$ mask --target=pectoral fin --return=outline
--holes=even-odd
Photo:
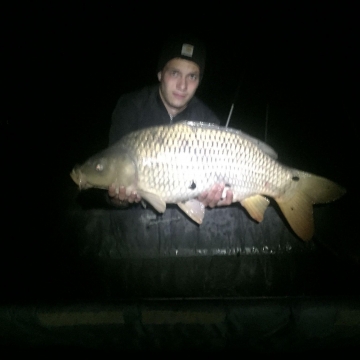
[[[204,204],[195,199],[192,199],[185,202],[178,203],[177,205],[194,221],[199,224],[201,224],[203,220],[205,212],[205,208]]]
[[[146,191],[139,191],[139,195],[154,207],[154,209],[158,211],[160,213],[164,213],[166,209],[166,204],[164,200],[158,195],[154,193]]]
[[[249,197],[239,202],[241,203],[241,204],[247,211],[252,218],[260,223],[263,219],[265,210],[266,210],[269,204],[270,203],[268,199],[261,195],[256,195]]]

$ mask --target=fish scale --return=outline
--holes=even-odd
[[[139,183],[148,188],[157,189],[159,195],[168,203],[177,203],[188,199],[210,189],[214,183],[225,183],[229,184],[234,193],[234,197],[239,201],[244,198],[260,192],[270,196],[277,196],[281,191],[286,191],[286,183],[292,174],[289,170],[279,166],[271,157],[265,154],[249,141],[238,136],[237,132],[231,129],[219,131],[218,127],[206,125],[198,126],[190,126],[186,123],[176,125],[176,131],[167,126],[152,128],[132,133],[125,137],[122,142],[124,147],[133,149],[131,155],[138,167]],[[150,142],[147,150],[141,145],[146,141]],[[196,185],[196,189],[188,189],[193,181]],[[270,177],[266,177],[269,168],[274,170],[270,172]],[[259,161],[253,161],[255,157]]]
[[[114,145],[91,157],[82,166],[75,166],[70,175],[75,182],[82,189],[93,187],[108,189],[112,184],[116,187],[125,186],[127,193],[135,192],[144,200],[151,204],[157,212],[164,213],[167,203],[175,203],[194,221],[201,224],[205,213],[204,206],[197,200],[198,196],[220,182],[233,191],[233,202],[240,202],[254,220],[261,222],[269,202],[268,197],[272,197],[277,203],[294,232],[303,240],[310,240],[314,234],[313,213],[313,204],[330,202],[345,194],[345,189],[332,181],[313,174],[285,166],[277,161],[277,154],[266,144],[238,130],[197,122],[185,121],[169,125],[156,126],[139,130],[126,135]]]

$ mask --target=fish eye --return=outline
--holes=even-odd
[[[99,172],[103,170],[104,166],[103,168],[103,164],[99,163],[97,163],[95,168],[97,172],[98,170]]]

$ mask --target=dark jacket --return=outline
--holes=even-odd
[[[159,95],[159,85],[145,87],[139,91],[126,94],[120,97],[114,110],[112,116],[112,121],[109,136],[109,145],[111,145],[120,139],[124,135],[132,131],[151,126],[167,124],[184,120],[200,121],[204,122],[220,124],[219,120],[213,112],[200,100],[195,95],[191,100],[186,108],[171,120],[171,119]]]

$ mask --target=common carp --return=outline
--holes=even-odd
[[[305,241],[310,240],[314,234],[313,204],[330,202],[342,196],[347,191],[334,182],[322,177],[286,166],[277,161],[277,155],[273,149],[264,143],[238,130],[205,123],[186,121],[168,125],[150,127],[129,133],[112,146],[91,157],[82,166],[75,166],[70,175],[81,190],[92,187],[106,189],[112,184],[125,186],[128,194],[135,191],[161,214],[165,211],[167,202],[176,204],[196,223],[201,224],[205,213],[205,208],[196,198],[203,192],[209,190],[215,183],[223,183],[233,191],[233,202],[240,202],[254,220],[261,222],[269,202],[268,196],[275,200],[294,232]]]

